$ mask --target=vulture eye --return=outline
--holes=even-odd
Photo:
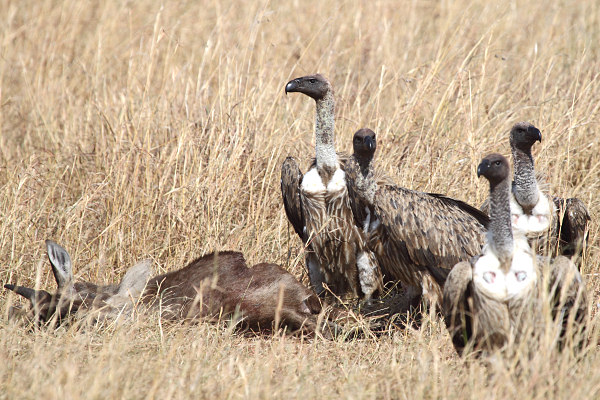
[[[357,143],[361,143],[362,141],[363,140],[359,137],[357,137],[353,140]]]
[[[308,80],[310,81],[309,82],[312,84],[316,83],[316,79],[312,78]]]
[[[372,138],[375,142],[376,139],[376,135],[373,135]]]
[[[498,160],[497,162],[496,160],[494,164],[497,166],[500,166],[501,164],[502,163]]]
[[[520,282],[524,281],[527,277],[527,273],[524,271],[520,271],[515,274],[515,275],[518,282]]]

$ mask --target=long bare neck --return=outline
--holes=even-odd
[[[502,266],[508,266],[510,269],[510,262],[512,258],[513,248],[513,239],[509,198],[510,194],[509,180],[506,179],[495,185],[491,186],[490,191],[490,221],[488,231],[488,236],[489,244],[492,248],[500,261]]]
[[[372,157],[358,155],[354,153],[352,162],[357,164],[358,173],[356,179],[356,185],[361,194],[369,203],[373,204],[376,190],[377,190],[377,186],[371,161],[372,161]]]
[[[316,121],[315,125],[316,145],[316,162],[318,170],[326,169],[331,170],[337,168],[338,164],[337,154],[335,150],[334,127],[334,123],[335,101],[332,93],[328,92],[324,98],[316,101]]]
[[[512,151],[514,163],[514,179],[512,189],[516,200],[526,212],[530,212],[539,200],[539,191],[535,174],[533,158],[530,150],[524,150],[514,147],[513,146]]]

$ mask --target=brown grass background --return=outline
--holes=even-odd
[[[475,177],[476,164],[487,152],[509,153],[508,130],[515,121],[528,120],[543,130],[543,141],[534,148],[536,167],[546,175],[550,193],[583,199],[594,219],[582,268],[594,310],[598,299],[598,229],[600,158],[597,132],[600,103],[600,5],[594,1],[562,0],[544,1],[297,1],[150,1],[0,0],[0,281],[55,288],[42,241],[51,238],[69,249],[77,278],[103,283],[117,282],[127,268],[142,258],[152,257],[157,272],[172,270],[211,250],[242,250],[251,264],[263,261],[282,263],[298,277],[303,277],[302,246],[285,219],[279,188],[280,165],[286,155],[300,157],[306,167],[313,152],[314,101],[300,95],[283,96],[284,83],[295,77],[320,71],[334,83],[337,99],[336,132],[338,150],[350,151],[352,133],[365,125],[378,132],[378,166],[406,188],[445,193],[479,206],[487,192],[486,184]],[[0,297],[0,398],[323,398],[548,398],[593,399],[600,395],[600,355],[596,346],[589,346],[580,358],[541,350],[534,359],[512,362],[492,373],[480,362],[464,362],[455,355],[441,320],[427,317],[421,330],[397,331],[378,340],[328,341],[285,337],[249,338],[214,325],[166,326],[150,316],[131,325],[30,332],[6,319],[8,306],[19,299],[3,290]]]

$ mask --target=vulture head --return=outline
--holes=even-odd
[[[508,178],[510,171],[510,167],[507,159],[499,153],[493,153],[486,156],[481,162],[478,167],[477,172],[478,177],[484,176],[489,181],[491,186],[493,187],[504,180]]]
[[[521,150],[525,152],[530,152],[531,148],[537,141],[541,142],[542,138],[540,130],[533,125],[527,122],[520,122],[515,124],[512,128],[510,132],[510,142],[511,148],[516,148]]]
[[[285,87],[285,93],[294,92],[300,92],[312,98],[316,101],[322,100],[328,93],[333,91],[331,84],[325,77],[319,74],[315,74],[294,79],[288,82]]]
[[[358,157],[362,159],[370,160],[373,156],[376,149],[376,134],[371,129],[363,128],[355,132],[353,139],[353,148],[354,154]]]

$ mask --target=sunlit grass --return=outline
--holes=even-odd
[[[43,1],[0,2],[0,281],[55,288],[42,241],[52,239],[69,249],[77,277],[101,283],[117,282],[127,268],[142,258],[153,258],[157,272],[172,270],[211,250],[243,250],[250,264],[265,261],[278,262],[305,281],[301,243],[285,220],[279,188],[280,165],[286,155],[295,155],[307,165],[313,154],[314,101],[302,96],[283,96],[284,84],[293,77],[321,71],[335,86],[337,101],[336,134],[338,150],[349,151],[353,131],[366,125],[378,133],[377,165],[399,184],[415,189],[443,193],[479,205],[486,195],[487,185],[475,177],[476,164],[487,152],[509,153],[508,130],[515,121],[528,120],[541,129],[544,141],[534,147],[535,166],[547,176],[548,190],[557,195],[583,199],[595,220],[599,210],[600,156],[597,131],[600,105],[600,7],[593,1],[528,2],[446,1],[193,2]],[[399,331],[378,340],[326,341],[284,337],[250,338],[210,324],[162,326],[152,316],[124,326],[30,331],[0,318],[0,397],[97,398],[466,398],[597,398],[599,390],[598,351],[594,344],[579,358],[543,352],[517,371],[513,365],[492,373],[480,362],[465,362],[456,356],[442,322],[435,316],[427,318],[420,330]],[[598,302],[598,226],[594,219],[583,268],[593,306]],[[3,316],[17,297],[1,292]]]

